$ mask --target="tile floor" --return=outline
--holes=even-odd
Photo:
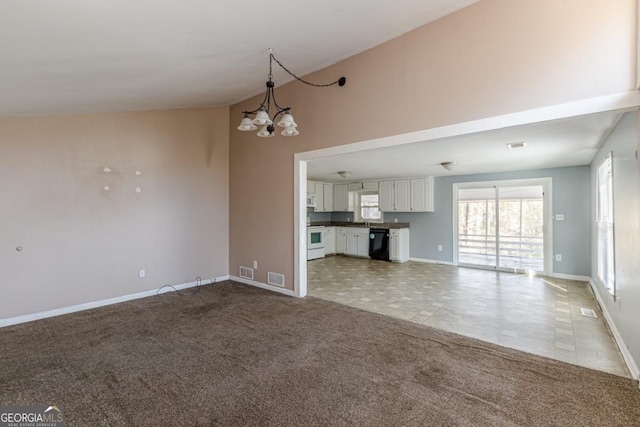
[[[477,269],[411,262],[400,264],[341,256],[333,256],[308,262],[308,290],[310,295],[370,311],[403,319],[520,350],[626,377],[630,375],[587,283],[567,280],[528,276]],[[581,307],[593,309],[599,318],[584,317],[580,312]]]

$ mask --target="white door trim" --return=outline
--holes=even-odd
[[[307,162],[303,160],[298,160],[298,153],[294,157],[294,256],[294,296],[299,298],[307,296],[307,230],[306,217],[307,207],[306,203],[307,191]]]
[[[306,179],[307,161],[332,156],[386,147],[398,146],[421,141],[425,141],[517,126],[610,111],[625,112],[635,110],[640,106],[640,91],[631,91],[594,98],[492,117],[381,138],[308,151],[294,154],[294,295],[303,298],[307,293],[306,249],[306,221],[301,220],[306,217]]]

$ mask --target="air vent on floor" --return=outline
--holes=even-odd
[[[582,308],[580,309],[583,316],[587,317],[596,318],[598,317],[593,309]]]
[[[251,268],[240,266],[239,271],[239,276],[246,279],[253,280],[254,276],[253,273],[253,269]]]
[[[285,285],[285,276],[282,274],[270,272],[268,272],[267,281],[268,284],[280,287],[284,287]]]

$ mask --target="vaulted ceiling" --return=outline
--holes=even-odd
[[[330,65],[474,3],[478,0],[357,0],[293,1],[171,0],[102,1],[98,0],[23,0],[0,2],[0,117],[217,106],[233,104],[263,91],[267,73],[269,47],[296,74],[303,75]],[[617,115],[611,113],[546,123],[352,154],[309,162],[309,176],[319,180],[340,181],[336,171],[352,170],[351,180],[418,175],[463,174],[587,164],[597,149],[600,138],[615,122]],[[282,69],[274,68],[274,79],[279,86],[292,79]],[[527,148],[520,150],[508,150],[506,143],[527,140]],[[451,160],[460,164],[451,172],[444,170],[438,163]]]
[[[104,1],[100,0],[23,0],[0,2],[0,117],[92,112],[218,106],[232,104],[262,91],[268,69],[268,49],[273,48],[275,54],[294,72],[303,75],[339,61],[476,2],[477,0],[351,0],[298,1],[166,0]],[[280,70],[274,70],[274,79],[279,85],[291,79]]]

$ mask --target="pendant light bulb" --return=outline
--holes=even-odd
[[[260,109],[260,110],[256,115],[256,116],[253,120],[253,124],[257,125],[258,126],[263,126],[272,124],[272,121],[271,121],[265,108],[264,107]]]

